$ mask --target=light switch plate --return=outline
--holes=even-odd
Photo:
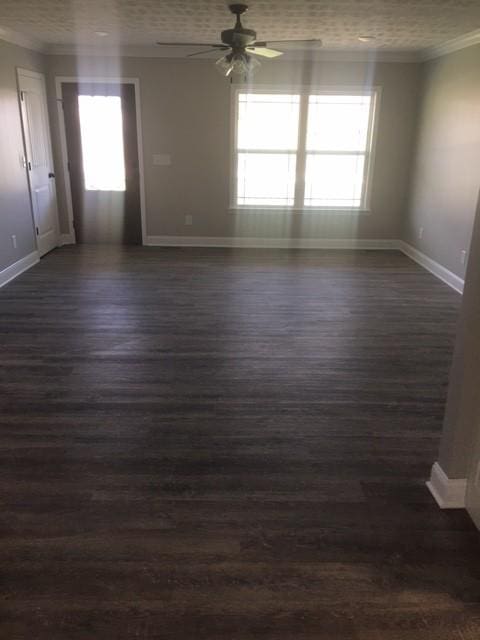
[[[171,166],[172,162],[171,161],[171,155],[167,154],[158,153],[153,155],[153,164],[156,166]]]

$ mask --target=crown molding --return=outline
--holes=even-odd
[[[0,41],[2,41],[35,51],[45,53],[48,47],[41,41],[13,30],[4,27],[0,27]]]
[[[195,63],[209,61],[218,57],[218,53],[205,54],[202,58],[189,59],[185,57],[192,52],[192,47],[164,48],[156,45],[130,46],[92,46],[50,45],[45,52],[50,55],[61,56],[69,55],[91,57],[158,58]],[[392,50],[357,49],[346,50],[324,49],[313,52],[309,50],[300,50],[285,50],[283,58],[270,61],[275,63],[302,62],[342,61],[349,62],[387,62],[412,63],[420,60],[418,51]]]
[[[450,54],[469,47],[480,44],[480,29],[470,32],[459,37],[448,41],[439,45],[434,46],[424,50],[420,55],[421,61],[426,61]]]

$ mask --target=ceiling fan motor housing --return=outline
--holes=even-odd
[[[256,41],[256,31],[240,27],[240,29],[236,28],[222,31],[221,35],[221,39],[223,43],[232,47],[233,48],[244,48],[252,44]]]
[[[244,49],[255,42],[257,33],[253,30],[244,28],[241,22],[240,16],[244,14],[248,10],[248,6],[244,4],[229,4],[230,11],[237,17],[235,28],[222,31],[221,38],[223,43],[232,47],[232,49]]]

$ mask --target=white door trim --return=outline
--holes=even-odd
[[[438,462],[435,462],[432,468],[430,480],[426,482],[427,486],[440,508],[445,509],[452,509],[465,508],[465,502],[467,486],[467,479],[450,479],[443,470]]]
[[[68,168],[68,158],[65,123],[63,115],[62,100],[62,83],[82,83],[121,84],[134,84],[136,113],[137,142],[139,169],[140,204],[142,237],[142,245],[147,244],[146,221],[146,206],[144,174],[143,142],[141,112],[140,79],[128,77],[101,77],[79,76],[55,76],[55,82],[60,140],[62,163],[65,187],[69,229],[68,237],[71,243],[75,243],[75,233],[73,223],[73,207],[70,178]]]
[[[46,118],[44,123],[46,130],[48,142],[47,146],[48,158],[52,173],[54,170],[53,153],[48,104],[48,97],[45,74],[20,67],[16,68],[18,98],[20,111],[25,159],[26,163],[28,159],[27,134],[25,130],[26,124],[24,121],[24,114],[22,105],[20,77],[24,77],[37,79],[41,82],[45,101],[45,114]],[[38,251],[37,235],[35,231],[36,226],[32,199],[32,188],[28,169],[26,168],[27,177],[30,199],[34,241]],[[55,182],[55,226],[57,246],[59,242],[60,232],[58,209],[58,200]]]

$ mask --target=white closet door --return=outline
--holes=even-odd
[[[23,126],[25,139],[28,172],[38,252],[42,256],[57,246],[58,242],[57,213],[56,195],[53,168],[51,146],[44,76],[35,72],[19,70],[18,75]]]

